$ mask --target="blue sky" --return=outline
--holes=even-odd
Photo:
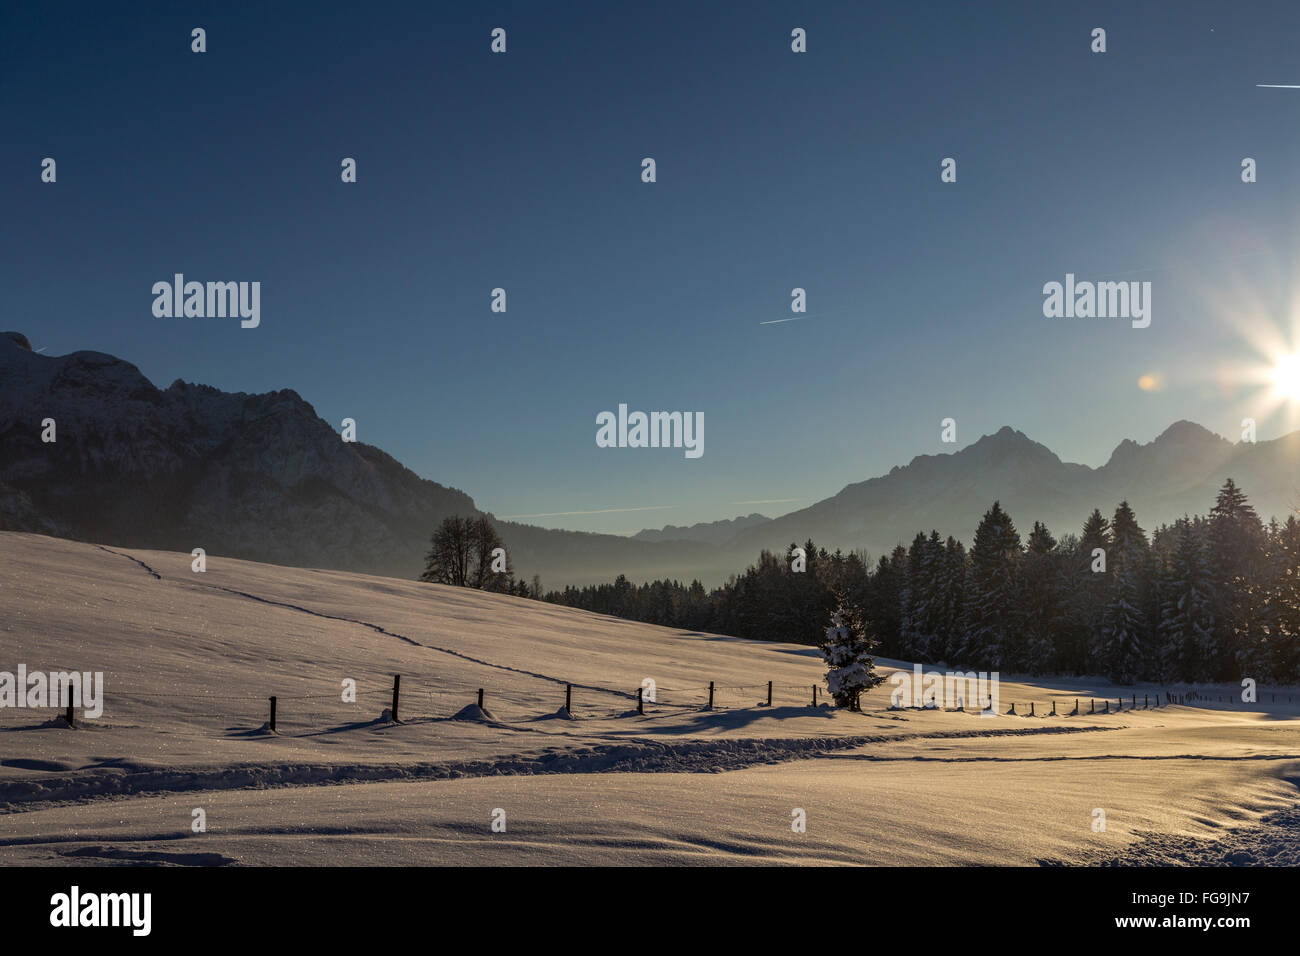
[[[1256,83],[1300,83],[1297,4],[919,4],[705,2],[677,4],[174,4],[45,4],[0,11],[0,223],[0,326],[24,332],[51,355],[89,348],[126,357],[163,388],[177,377],[239,392],[294,388],[334,425],[354,417],[359,434],[426,477],[467,490],[482,508],[552,526],[615,532],[797,508],[925,453],[941,453],[940,419],[955,417],[961,446],[1008,423],[1071,460],[1099,466],[1123,437],[1146,442],[1183,417],[1237,440],[1243,415],[1257,416],[1261,440],[1300,426],[1294,403],[1278,405],[1245,374],[1267,337],[1292,347],[1300,188],[1300,90],[1258,90]],[[1152,281],[1153,324],[1044,318],[1042,285],[1065,277]],[[594,416],[617,407],[704,412],[706,454],[694,461],[671,449],[598,449]],[[151,286],[179,271],[192,279],[261,281],[262,323],[153,317]],[[759,324],[788,316],[791,288],[807,289],[808,315],[795,323]],[[939,182],[940,159],[957,158],[958,183]],[[340,183],[339,161],[357,158],[358,183]],[[492,56],[489,32],[506,28],[509,52]],[[207,29],[208,53],[190,53],[192,27]],[[808,30],[808,54],[789,51],[794,26]],[[58,183],[39,182],[43,157],[58,160]],[[507,289],[508,312],[489,311],[491,289]],[[1240,182],[1244,156],[1257,159],[1259,182]],[[640,182],[644,156],[657,159],[658,183]],[[1090,52],[1090,31],[1107,29],[1107,53]]]

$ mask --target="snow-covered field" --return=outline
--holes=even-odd
[[[1139,709],[1150,687],[1116,689],[1102,681],[1002,682],[1001,711],[1017,703],[1017,716],[888,709],[887,687],[870,692],[860,715],[810,706],[823,669],[815,649],[663,629],[510,597],[406,581],[208,558],[205,573],[193,572],[190,554],[131,551],[21,534],[0,534],[0,671],[103,671],[104,715],[70,730],[48,710],[0,709],[0,863],[351,864],[968,863],[1107,862],[1295,863],[1300,747],[1300,690],[1262,687],[1257,705],[1243,705],[1233,688],[1198,689],[1233,701]],[[1120,694],[1127,700],[1120,713],[1087,715],[1089,702]],[[398,724],[385,719],[395,673],[402,675]],[[636,714],[636,689],[649,677],[656,699]],[[277,734],[266,730],[270,695],[278,696]],[[356,702],[343,701],[344,680],[356,681]],[[706,710],[709,681],[715,682],[715,708]],[[560,711],[572,684],[572,717]],[[199,809],[207,832],[191,829]],[[482,687],[486,714],[473,707]]]

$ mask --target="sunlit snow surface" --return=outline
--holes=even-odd
[[[1259,704],[1240,704],[1239,688],[1199,688],[1236,702],[1140,709],[1152,687],[1116,688],[1101,680],[1003,681],[1001,711],[1016,703],[1018,716],[888,709],[888,685],[868,694],[862,715],[809,706],[823,672],[815,649],[663,629],[510,597],[362,575],[280,567],[208,556],[206,573],[191,571],[191,555],[101,547],[29,535],[0,534],[0,669],[104,671],[104,716],[70,731],[48,711],[0,709],[0,862],[32,864],[671,864],[675,863],[1032,864],[1042,861],[1243,864],[1298,861],[1295,780],[1300,780],[1300,690],[1261,687]],[[1115,701],[1125,696],[1123,712],[1088,716],[1089,699]],[[402,674],[398,724],[385,720],[395,674]],[[653,679],[656,699],[636,715],[636,689]],[[265,730],[271,694],[278,695],[277,735]],[[342,701],[343,680],[357,681],[357,703]],[[566,683],[572,684],[573,719],[562,713]],[[715,682],[715,709],[704,710],[710,681]],[[190,829],[201,807],[208,832]],[[473,713],[480,687],[487,715]],[[791,828],[801,810],[807,831]]]

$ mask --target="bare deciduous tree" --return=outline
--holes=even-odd
[[[419,578],[423,581],[494,591],[511,591],[514,584],[513,570],[507,555],[502,570],[493,570],[496,549],[504,549],[503,541],[489,519],[482,515],[467,517],[453,515],[445,519],[433,533],[424,571]]]

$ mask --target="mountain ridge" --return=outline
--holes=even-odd
[[[739,535],[733,544],[740,549],[778,548],[809,537],[826,547],[864,547],[879,554],[909,540],[917,531],[935,529],[969,543],[980,518],[995,499],[1024,526],[1041,519],[1056,533],[1077,532],[1094,506],[1107,514],[1122,500],[1129,500],[1147,526],[1167,523],[1186,513],[1207,513],[1223,480],[1231,476],[1246,490],[1265,519],[1290,513],[1300,500],[1300,431],[1270,441],[1233,443],[1194,422],[1178,420],[1145,445],[1125,438],[1099,468],[1063,461],[1046,447],[1007,425],[952,453],[918,455],[907,466],[896,466],[884,475],[850,484],[831,497]],[[907,482],[907,497],[897,493],[901,482]]]
[[[969,542],[981,515],[998,499],[1022,529],[1041,519],[1057,534],[1076,531],[1094,507],[1107,514],[1127,498],[1146,528],[1209,509],[1221,481],[1230,476],[1249,494],[1262,516],[1284,515],[1300,504],[1300,432],[1259,443],[1232,442],[1189,420],[1176,421],[1149,443],[1122,440],[1100,468],[1062,461],[1050,448],[1007,425],[954,452],[918,455],[884,474],[847,484],[834,495],[777,518],[754,515],[621,536],[543,528],[499,519],[478,509],[469,493],[421,477],[377,447],[346,441],[297,392],[287,388],[259,394],[233,393],[179,379],[159,390],[130,362],[94,350],[53,357],[36,353],[21,333],[2,333],[0,348],[0,527],[129,546],[219,554],[284,564],[413,577],[419,573],[432,529],[448,514],[485,514],[495,522],[520,576],[541,575],[547,587],[608,581],[622,572],[634,581],[664,577],[717,583],[751,563],[761,549],[777,550],[812,538],[819,546],[885,552],[930,528]],[[42,421],[54,418],[57,441],[42,442]]]

